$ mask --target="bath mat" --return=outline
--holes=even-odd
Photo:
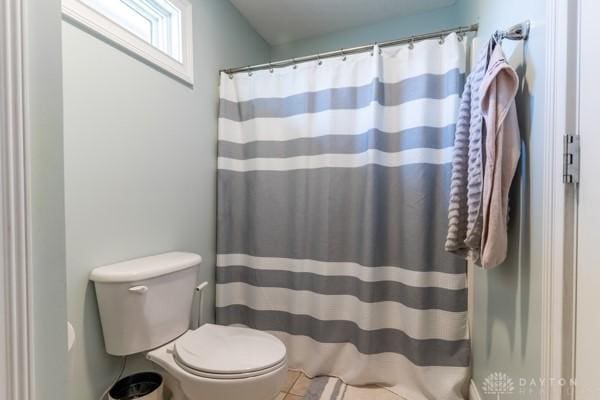
[[[320,376],[312,379],[309,387],[303,399],[306,400],[343,400],[347,387],[347,385],[337,378],[326,376]]]

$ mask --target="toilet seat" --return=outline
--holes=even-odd
[[[189,331],[174,341],[173,354],[175,362],[183,369],[197,376],[215,379],[240,379],[262,375],[278,369],[287,362],[285,345],[278,339],[271,334],[248,328],[206,324],[193,331]]]
[[[282,366],[287,364],[287,357],[278,364],[263,370],[245,373],[229,374],[216,374],[204,371],[197,370],[190,368],[186,366],[181,363],[175,358],[178,367],[189,373],[202,378],[206,378],[220,380],[232,380],[248,378],[256,377],[267,374],[273,371],[280,369]]]

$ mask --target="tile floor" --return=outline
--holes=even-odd
[[[302,400],[310,385],[311,379],[300,372],[296,371],[289,371],[288,374],[286,383],[282,391],[276,400]],[[376,386],[356,387],[352,386],[348,386],[344,396],[344,400],[404,400],[401,397],[386,389]]]

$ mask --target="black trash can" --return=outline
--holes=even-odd
[[[113,386],[109,392],[109,400],[164,400],[163,395],[163,379],[160,374],[153,372],[140,372],[121,379]]]

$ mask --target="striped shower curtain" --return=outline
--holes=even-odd
[[[466,262],[444,252],[454,132],[465,67],[465,44],[454,33],[442,40],[432,40],[391,48],[375,48],[370,52],[306,63],[279,69],[221,76],[218,155],[217,323],[228,325],[241,325],[272,332],[287,345],[290,368],[302,370],[309,375],[334,375],[353,385],[383,384],[410,400],[432,399],[437,400],[463,399],[470,361],[467,316]]]

